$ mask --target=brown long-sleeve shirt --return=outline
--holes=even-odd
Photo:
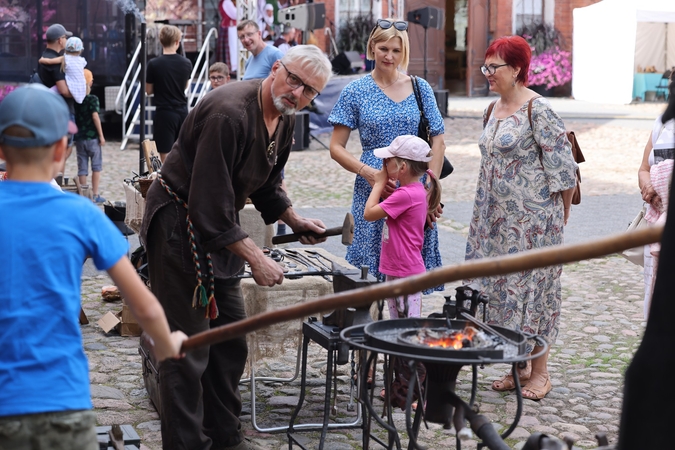
[[[247,197],[251,199],[267,224],[272,223],[292,204],[281,188],[281,172],[287,161],[292,143],[295,116],[282,116],[273,137],[269,138],[259,100],[261,79],[232,83],[212,91],[189,113],[182,127],[178,138],[161,169],[162,178],[179,197],[187,202],[189,215],[194,227],[203,273],[205,267],[204,252],[211,252],[216,278],[228,278],[238,273],[243,266],[243,260],[227,250],[227,246],[248,236],[239,226],[238,212],[244,207]],[[145,243],[150,222],[160,208],[175,202],[157,181],[152,184],[147,196],[141,238]],[[187,242],[187,226],[181,226],[180,244],[185,268],[194,267]],[[185,208],[179,207],[179,216],[185,224]]]

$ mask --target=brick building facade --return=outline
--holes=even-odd
[[[554,0],[553,24],[560,32],[563,38],[563,50],[572,51],[573,13],[573,9],[588,6],[601,0]],[[516,30],[513,29],[513,0],[494,0],[494,7],[490,9],[490,16],[489,33],[492,39],[500,36],[513,34]]]

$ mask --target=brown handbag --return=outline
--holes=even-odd
[[[574,161],[578,164],[586,161],[580,148],[574,132],[572,131],[567,131],[566,135],[571,145],[572,154]],[[581,177],[579,168],[577,166],[576,175],[576,182],[571,203],[577,206],[581,201]],[[534,99],[539,98],[539,96],[535,96],[528,101],[528,117],[531,128],[533,129],[532,114],[532,103]],[[493,109],[496,103],[495,99],[488,107],[484,121],[483,127],[485,127]]]

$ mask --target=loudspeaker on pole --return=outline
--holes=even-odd
[[[409,22],[418,24],[425,28],[443,29],[445,20],[444,15],[444,10],[436,7],[428,6],[417,10],[409,11],[407,15],[407,19]]]

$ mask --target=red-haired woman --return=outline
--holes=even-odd
[[[569,216],[576,167],[562,120],[552,109],[548,101],[527,88],[531,50],[526,41],[518,35],[498,38],[489,46],[481,69],[489,84],[489,89],[501,96],[484,114],[484,128],[480,139],[481,163],[466,252],[466,260],[500,256],[563,243],[563,227]],[[556,340],[562,298],[560,279],[562,265],[507,275],[470,280],[489,296],[488,317],[490,323],[542,336],[551,345]],[[540,400],[552,389],[547,367],[548,351],[519,371],[520,379],[525,383],[521,391],[526,399]],[[502,391],[515,389],[514,380],[510,374],[492,383],[493,390]],[[543,350],[530,342],[527,350],[536,354]],[[531,123],[528,116],[529,103],[534,98],[531,104]]]

